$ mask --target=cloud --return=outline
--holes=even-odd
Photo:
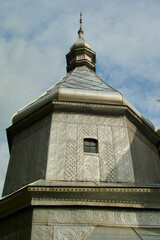
[[[138,75],[151,81],[158,82],[160,77],[159,65],[160,45],[160,33],[158,30],[160,27],[160,22],[159,13],[160,4],[154,1],[146,2],[148,1],[123,1],[123,3],[118,5],[118,1],[110,1],[105,5],[109,7],[102,6],[104,8],[96,12],[96,16],[92,20],[92,26],[98,26],[95,32],[95,28],[89,30],[91,37],[91,41],[94,45],[97,52],[101,59],[101,64],[107,66],[108,61],[112,65],[116,64],[120,68],[124,71],[128,71],[132,75]],[[91,18],[90,20],[89,27],[91,24]]]
[[[68,52],[70,47],[77,38],[77,31],[79,27],[79,12],[82,11],[83,15],[83,21],[84,37],[92,46],[97,55],[97,73],[110,85],[123,93],[124,97],[128,100],[146,117],[153,121],[156,127],[160,129],[159,116],[160,105],[156,100],[160,94],[160,89],[159,85],[160,73],[159,67],[160,59],[160,18],[159,14],[160,8],[160,2],[155,0],[146,1],[144,0],[139,1],[125,0],[121,1],[117,0],[103,0],[99,1],[93,0],[66,0],[33,0],[6,0],[0,4],[0,110],[1,114],[0,123],[0,168],[3,172],[0,178],[2,184],[6,167],[4,163],[8,157],[6,142],[5,130],[11,123],[11,116],[18,110],[36,98],[49,88],[65,74],[65,56]]]

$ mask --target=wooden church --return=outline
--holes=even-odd
[[[119,92],[108,85],[96,74],[96,55],[89,44],[83,39],[82,20],[80,17],[80,28],[78,32],[78,38],[66,56],[67,64],[67,74],[42,95],[19,111],[13,117],[13,125],[7,129],[7,133],[10,152],[10,159],[3,191],[3,196],[0,200],[0,240],[6,240],[115,240],[120,239],[139,240],[160,239],[160,162],[157,149],[160,139],[155,133],[154,126],[137,111]]]

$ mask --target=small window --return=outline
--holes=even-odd
[[[84,152],[87,152],[98,153],[98,141],[95,139],[91,139],[88,138],[84,139]]]

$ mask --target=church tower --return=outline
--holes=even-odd
[[[80,16],[80,28],[78,32],[78,40],[71,46],[70,51],[66,56],[67,64],[65,76],[42,95],[14,115],[12,120],[13,124],[7,130],[10,153],[10,159],[3,192],[3,196],[0,202],[0,240],[14,239],[33,240],[52,240],[71,239],[75,240],[92,239],[150,239],[155,236],[160,238],[160,160],[158,156],[157,146],[160,142],[159,138],[155,133],[153,125],[138,112],[119,92],[108,85],[96,74],[96,55],[89,44],[83,39],[82,20]]]

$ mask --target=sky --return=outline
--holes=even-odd
[[[80,0],[0,0],[0,117],[0,196],[2,191],[9,158],[9,154],[6,134],[6,130],[12,123],[11,119],[13,114],[39,96],[65,75],[66,71],[66,64],[65,55],[68,53],[71,46],[77,39],[77,32],[79,28],[79,15],[81,10],[83,16],[83,27],[85,40],[91,44],[92,48],[96,53],[97,62],[96,67],[98,75],[108,84],[122,93],[123,95],[140,113],[154,124],[156,129],[160,128],[160,102],[155,101],[160,95],[160,0]]]

